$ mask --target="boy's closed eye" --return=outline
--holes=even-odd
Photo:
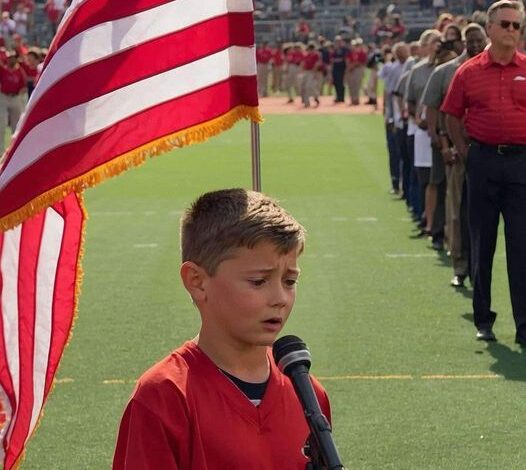
[[[256,287],[260,287],[264,285],[268,280],[264,278],[259,278],[257,279],[249,279],[248,282],[252,285]],[[298,283],[298,279],[296,278],[288,278],[283,280],[284,284],[288,287],[293,287]]]

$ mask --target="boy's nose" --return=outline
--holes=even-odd
[[[272,298],[271,296],[272,305],[282,307],[286,305],[288,301],[289,297],[289,293],[284,286],[283,286],[281,282],[276,284],[272,290]]]

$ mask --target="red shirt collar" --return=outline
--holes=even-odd
[[[491,57],[490,49],[486,49],[481,53],[480,58],[480,64],[483,68],[487,68],[494,64],[499,64],[493,60],[492,55]],[[516,66],[526,65],[526,55],[517,51],[516,50],[511,61],[507,66],[512,65],[512,64]]]

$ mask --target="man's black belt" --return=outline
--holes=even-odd
[[[486,144],[478,141],[474,139],[471,139],[471,145],[484,151],[490,152],[495,154],[504,156],[509,155],[519,155],[526,154],[526,145],[516,144]]]

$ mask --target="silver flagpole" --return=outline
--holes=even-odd
[[[252,187],[254,191],[261,191],[261,172],[260,149],[260,138],[259,123],[251,121],[251,140],[252,162]]]

